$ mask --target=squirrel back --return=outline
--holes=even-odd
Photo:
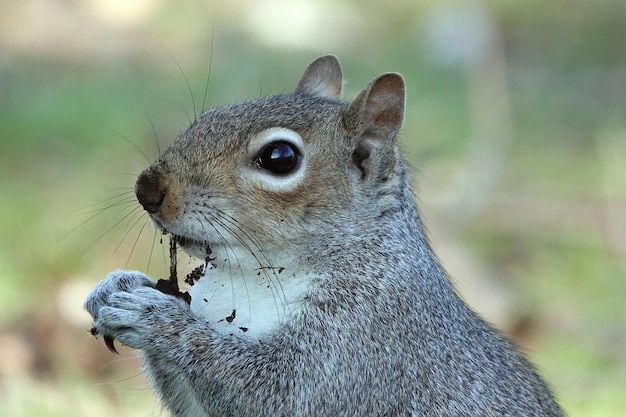
[[[141,273],[114,272],[89,296],[86,306],[96,320],[95,330],[143,351],[147,370],[159,395],[174,416],[353,416],[564,415],[546,385],[530,363],[511,342],[472,311],[457,294],[427,241],[413,196],[408,170],[396,141],[404,117],[405,85],[400,74],[388,73],[375,78],[351,103],[341,103],[342,70],[334,55],[316,59],[305,72],[294,93],[271,96],[210,110],[199,117],[155,163],[140,175],[134,191],[156,227],[172,235],[186,251],[211,265],[192,289],[191,308],[154,290],[133,290],[131,286],[152,286]],[[141,336],[128,335],[126,328],[142,328]],[[104,302],[116,290],[125,294]],[[110,305],[120,310],[112,319]],[[147,296],[145,311],[138,308]]]

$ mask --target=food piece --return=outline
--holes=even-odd
[[[169,246],[170,264],[170,275],[169,280],[173,282],[177,286],[177,241],[176,236],[171,235],[170,240]]]
[[[191,301],[191,295],[187,292],[181,292],[178,285],[177,268],[177,237],[174,235],[170,235],[169,253],[170,255],[170,275],[168,279],[159,279],[156,284],[155,288],[162,292],[183,299],[189,305]]]

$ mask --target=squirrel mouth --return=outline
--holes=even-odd
[[[187,246],[192,245],[197,246],[201,243],[200,242],[194,239],[179,235],[172,235],[172,239],[179,245],[182,246]]]
[[[210,244],[206,241],[202,241],[198,240],[188,237],[180,235],[172,234],[171,237],[178,245],[184,248],[189,247],[204,247],[208,248]]]
[[[172,240],[174,240],[176,244],[192,255],[200,258],[204,258],[206,262],[208,262],[213,259],[209,256],[213,253],[210,245],[208,241],[199,240],[195,239],[185,236],[174,234],[170,234]]]

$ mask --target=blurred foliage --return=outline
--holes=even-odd
[[[111,269],[122,267],[147,270],[154,278],[165,274],[164,249],[131,195],[135,175],[159,154],[202,108],[292,89],[305,65],[321,52],[339,55],[347,78],[346,97],[351,97],[374,76],[385,71],[399,71],[406,77],[408,88],[407,117],[401,138],[417,172],[419,193],[429,225],[452,236],[506,288],[509,310],[506,330],[532,354],[571,416],[620,416],[626,408],[622,391],[626,383],[626,239],[626,54],[626,8],[623,1],[493,1],[479,3],[352,0],[292,3],[319,13],[270,16],[265,24],[286,38],[299,37],[289,19],[327,33],[303,47],[272,44],[262,30],[252,24],[252,14],[273,7],[270,1],[230,4],[154,1],[143,18],[117,26],[85,6],[106,4],[95,0],[80,6],[67,1],[23,2],[49,7],[49,39],[23,41],[0,29],[0,233],[5,236],[0,245],[0,403],[11,416],[145,415],[162,413],[128,350],[119,362],[86,333],[90,321],[79,308],[86,291]],[[464,203],[455,186],[474,144],[475,115],[470,64],[453,57],[466,44],[457,36],[451,44],[433,42],[438,26],[450,16],[465,24],[473,6],[484,13],[503,52],[513,142],[502,153],[503,163],[480,211],[461,221]],[[14,12],[20,27],[32,24],[12,1],[0,2],[5,20]],[[68,38],[59,27],[63,25],[82,28]],[[320,27],[333,9],[332,25]],[[64,10],[65,22],[55,10]]]

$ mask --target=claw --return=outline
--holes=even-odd
[[[110,351],[115,354],[119,354],[114,344],[115,339],[112,336],[108,335],[104,335],[103,337],[105,344]]]
[[[119,354],[114,344],[115,339],[112,336],[108,335],[104,335],[103,337],[105,344],[107,347],[112,353]],[[89,331],[89,333],[95,337],[97,337],[98,333],[96,327],[92,327]]]

